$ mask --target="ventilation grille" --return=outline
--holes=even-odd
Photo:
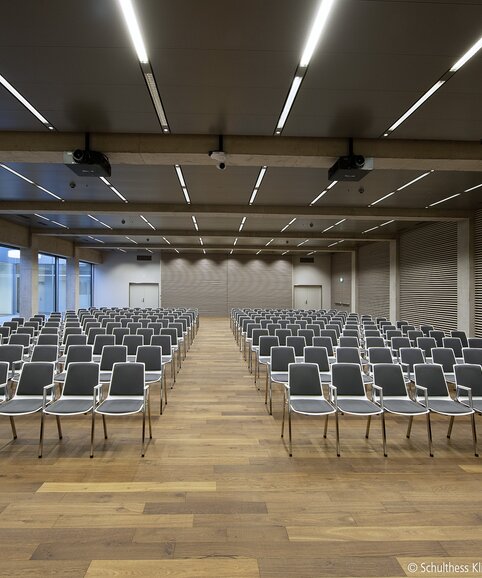
[[[152,261],[152,256],[150,255],[137,255],[137,261]]]
[[[389,243],[377,242],[360,247],[358,251],[358,311],[362,314],[370,314],[374,317],[389,317],[390,312],[389,301],[390,267],[390,250]]]
[[[478,210],[475,215],[474,255],[475,299],[475,335],[478,337],[482,337],[482,210]]]
[[[414,325],[431,324],[437,329],[448,331],[457,329],[457,224],[453,222],[431,224],[422,228],[407,232],[402,234],[400,240],[400,318]]]
[[[300,257],[299,262],[302,263],[314,263],[314,258],[312,257]]]

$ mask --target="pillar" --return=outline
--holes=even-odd
[[[466,219],[458,222],[457,241],[457,329],[465,331],[469,337],[474,335],[474,304],[475,300],[474,265],[474,227],[472,219]]]
[[[74,246],[74,253],[73,257],[67,259],[66,272],[66,309],[78,310],[79,306],[79,266],[78,247]]]
[[[19,310],[19,315],[28,319],[38,312],[38,252],[38,237],[31,234],[29,248],[22,248],[20,254],[20,274],[19,287],[20,291]]]
[[[390,254],[389,283],[389,319],[393,322],[400,319],[400,282],[399,259],[399,243],[398,239],[389,240]]]

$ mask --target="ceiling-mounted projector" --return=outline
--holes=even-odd
[[[355,155],[353,152],[353,139],[349,138],[349,154],[346,156],[339,157],[333,166],[328,171],[328,180],[333,181],[358,181],[365,177],[367,173],[373,169],[373,158],[366,158],[361,155]]]
[[[89,134],[87,133],[85,137],[85,149],[77,149],[72,152],[64,152],[64,162],[76,175],[86,177],[102,177],[106,178],[111,176],[111,167],[107,156],[103,153],[90,150],[89,143]]]

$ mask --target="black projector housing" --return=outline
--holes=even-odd
[[[72,152],[64,152],[64,163],[77,175],[83,177],[102,177],[106,178],[111,176],[111,166],[107,156],[100,152],[89,150],[77,149]]]
[[[328,171],[328,180],[333,181],[360,181],[373,167],[373,158],[367,159],[361,155],[349,155],[340,157]]]

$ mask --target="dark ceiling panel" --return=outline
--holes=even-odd
[[[175,170],[174,166],[149,166],[117,165],[112,168],[112,175],[110,182],[125,196],[128,201],[138,202],[181,203],[185,200]],[[190,190],[189,182],[188,186]]]

